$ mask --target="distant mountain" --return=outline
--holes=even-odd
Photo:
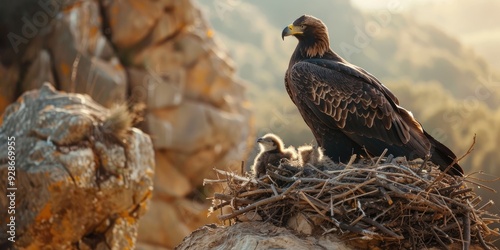
[[[475,1],[463,0],[455,0],[453,1],[441,1],[437,2],[429,1],[429,4],[412,6],[405,11],[420,22],[425,23],[430,23],[440,28],[446,27],[447,33],[457,37],[466,45],[474,47],[477,54],[485,58],[496,70],[500,70],[500,50],[498,45],[500,44],[500,15],[497,14],[500,7],[500,1],[494,0],[479,0]]]

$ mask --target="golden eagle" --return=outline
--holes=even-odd
[[[346,61],[330,49],[328,31],[324,23],[313,16],[303,15],[283,30],[282,37],[289,36],[295,36],[298,40],[298,44],[291,57],[285,77],[285,85],[289,95],[313,133],[318,144],[325,149],[325,154],[335,161],[346,162],[354,154],[366,155],[365,151],[372,155],[380,155],[386,147],[389,153],[395,156],[405,156],[409,159],[430,157],[431,161],[439,165],[443,172],[450,164],[455,163],[447,173],[454,175],[463,175],[463,169],[455,162],[456,156],[451,150],[428,134],[410,112],[399,105],[398,99],[375,77],[363,69]]]

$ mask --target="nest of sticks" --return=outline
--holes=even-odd
[[[492,244],[499,235],[498,228],[492,230],[490,223],[500,222],[500,217],[487,211],[493,201],[483,202],[467,184],[481,185],[471,177],[453,177],[443,173],[433,163],[422,160],[407,161],[403,158],[381,157],[357,160],[354,155],[348,164],[331,164],[324,166],[307,164],[303,166],[284,161],[278,166],[268,165],[267,174],[258,179],[248,174],[240,175],[216,169],[218,180],[205,180],[205,184],[223,184],[223,192],[214,194],[212,212],[220,210],[218,217],[221,221],[237,222],[242,215],[264,221],[271,222],[278,226],[286,226],[289,219],[299,214],[304,215],[308,222],[313,224],[314,234],[336,233],[346,240],[376,241],[379,246],[418,249],[433,246],[441,246],[445,248],[453,244],[461,244],[464,248],[476,243],[487,249],[496,249]]]

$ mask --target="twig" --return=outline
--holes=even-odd
[[[463,240],[464,238],[463,245],[463,250],[468,250],[470,247],[471,240],[470,225],[470,214],[468,213],[467,212],[463,218],[464,229],[463,232]]]
[[[477,236],[479,241],[481,245],[484,249],[491,249],[485,242],[480,230],[477,230]]]
[[[405,239],[403,238],[405,237],[397,234],[385,227],[381,224],[369,218],[365,217],[361,220],[373,226],[374,226],[384,233],[399,240]]]
[[[466,156],[470,154],[473,150],[473,148],[475,144],[476,138],[476,134],[474,134],[473,141],[466,153],[459,158],[455,158],[449,166],[443,171],[442,172],[428,187],[426,191],[433,187],[434,184],[442,180],[449,170],[462,159]]]
[[[455,197],[455,196],[471,192],[474,190],[471,188],[465,188],[463,189],[451,192],[449,196],[451,198]]]
[[[385,162],[385,163],[389,163],[392,162],[393,158],[394,160],[394,155],[390,154],[386,157]]]
[[[291,192],[291,191],[295,189],[295,187],[301,183],[301,180],[298,180],[296,181],[282,193],[282,195],[286,195]]]
[[[455,163],[457,163],[468,155],[473,151],[475,143],[476,143],[476,135],[475,133],[473,137],[473,141],[472,143],[465,154],[460,157]]]
[[[496,193],[498,192],[494,189],[483,184],[473,181],[467,179],[463,180],[468,183],[470,183],[476,185],[489,191],[495,193]]]
[[[450,185],[450,186],[439,189],[438,190],[439,193],[443,193],[454,190],[461,187],[463,184],[462,182],[458,182],[458,183],[454,185]]]
[[[350,200],[359,198],[365,196],[371,195],[379,192],[378,190],[374,190],[366,193],[364,193],[357,195],[344,199],[343,199],[333,205],[335,206],[341,203],[343,203]]]
[[[490,206],[494,204],[495,203],[491,200],[489,200],[489,201],[480,207],[475,210],[479,211],[484,210]]]
[[[228,201],[224,201],[226,202],[223,202],[214,206],[213,206],[210,208],[214,211],[219,209],[230,204],[230,202]]]
[[[305,183],[323,183],[326,181],[328,181],[330,183],[335,184],[336,182],[332,179],[328,180],[326,179],[316,178],[296,177],[286,177],[276,173],[267,171],[267,173],[270,177],[287,182],[293,182],[299,180],[300,180]]]
[[[373,220],[375,221],[380,217],[382,216],[395,207],[396,207],[397,204],[393,206],[391,206],[388,208],[384,210],[376,216],[375,216]]]
[[[316,196],[316,198],[320,197],[323,193],[323,192],[325,189],[328,183],[328,181],[325,181],[322,185],[322,187],[320,191]]]
[[[256,195],[269,193],[273,193],[273,190],[269,189],[255,189],[257,190],[246,191],[248,192],[241,193],[237,196],[242,197],[243,197]],[[277,189],[278,192],[281,192],[281,189]]]
[[[380,162],[381,160],[385,155],[388,151],[388,150],[386,147],[384,150],[378,158],[374,165],[377,166]]]
[[[441,213],[447,215],[450,213],[446,208],[437,204],[435,204],[428,200],[420,197],[420,195],[413,194],[409,193],[401,195],[401,194],[396,193],[392,193],[392,195],[397,197],[404,198],[408,200],[412,200],[412,203],[420,204],[426,206],[423,208],[425,208],[424,212],[426,211],[428,212],[433,211]],[[412,205],[412,204],[408,204],[403,207],[414,210],[418,210],[419,208]]]
[[[279,195],[278,190],[277,192],[276,188],[274,184],[271,184],[271,188],[275,196]]]
[[[223,220],[222,221],[226,220],[231,219],[238,216],[239,215],[252,210],[256,208],[257,207],[261,206],[281,200],[286,198],[286,194],[290,192],[297,185],[301,182],[297,181],[291,185],[287,190],[280,195],[278,196],[274,196],[261,200],[250,205],[242,209],[234,211],[233,213],[225,215],[222,215],[218,216],[219,220]]]
[[[252,182],[250,183],[258,184],[256,180],[247,178],[246,177],[242,177],[234,173],[229,172],[222,170],[221,170],[214,168],[214,169],[216,172],[227,176],[227,177],[231,177],[239,181]]]
[[[444,201],[440,203],[444,206],[445,206],[449,204],[452,204],[457,206],[463,209],[464,211],[471,212],[472,208],[467,205],[468,204],[462,203],[454,199],[443,196],[438,194],[430,193],[428,194],[429,198],[433,200],[434,202],[439,203],[438,199],[442,199]]]
[[[473,205],[471,206],[475,206],[473,207],[477,206],[482,200],[483,199],[479,196],[478,196],[474,198],[469,202]]]
[[[479,178],[472,176],[472,175],[477,173],[486,175],[488,174],[484,174],[483,171],[477,171],[479,172],[474,172],[467,175],[467,180],[473,180],[483,182],[495,182],[500,181],[500,177],[492,176],[493,175],[489,175],[487,176],[494,177],[494,179],[490,179],[490,180]]]
[[[361,216],[357,216],[359,217],[357,218],[350,223],[349,225],[352,226],[356,225],[359,221],[365,217],[365,215],[359,215]]]
[[[306,194],[300,191],[299,194],[300,195],[301,195],[303,200],[304,200],[319,214],[326,217],[324,211],[320,211],[310,200]]]
[[[245,175],[244,166],[244,161],[241,161],[240,172],[240,173],[243,177]]]
[[[254,202],[255,201],[251,201],[253,200],[248,199],[233,197],[232,196],[218,193],[215,193],[214,196],[215,200],[216,199],[227,201],[231,201],[233,200],[243,204],[250,204]]]
[[[347,163],[346,168],[352,167],[351,166],[354,162],[356,159],[357,155],[355,154],[353,154],[350,158],[349,162]]]
[[[267,171],[267,174],[272,178],[287,182],[293,182],[297,180],[297,178],[291,177],[293,178],[283,176],[271,171]]]
[[[438,242],[443,248],[444,249],[448,249],[448,246],[444,243],[436,232],[434,228],[429,225],[427,225],[430,229],[435,238]]]
[[[381,194],[382,194],[384,198],[387,202],[389,206],[393,204],[393,200],[391,198],[387,193],[384,187],[379,187],[379,190]]]
[[[425,166],[427,165],[427,163],[431,156],[429,154],[425,156],[424,160],[421,165],[419,169],[417,170],[417,174],[420,174]]]
[[[311,164],[310,163],[306,163],[308,164],[306,165],[310,167],[319,173],[329,178],[331,178],[331,176],[320,170]]]
[[[339,221],[332,217],[332,220],[337,227],[343,230],[346,230],[351,232],[360,234],[364,235],[373,236],[378,236],[380,235],[376,233],[362,228],[357,226],[352,226],[343,222]]]
[[[224,179],[213,180],[211,179],[205,179],[204,178],[203,183],[202,185],[204,186],[208,184],[221,183],[228,182],[228,180]]]
[[[332,199],[340,199],[353,193],[360,188],[364,186],[372,183],[378,180],[374,179],[369,179],[369,180],[363,183],[356,185],[355,187],[351,189],[347,192],[333,196]]]
[[[393,185],[389,185],[386,181],[377,179],[376,183],[378,187],[383,187],[401,195],[405,195],[405,192],[404,192]]]
[[[432,226],[431,228],[441,233],[450,243],[450,244],[454,243],[453,239],[446,233],[442,230],[439,228],[435,226]]]
[[[329,229],[327,229],[322,225],[320,225],[321,227],[324,231],[322,234],[323,235],[325,235],[335,231],[338,231],[338,228],[337,227],[333,227]]]

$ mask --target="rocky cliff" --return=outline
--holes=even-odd
[[[0,89],[5,90],[0,93],[0,112],[25,91],[40,88],[45,81],[50,82],[59,90],[87,94],[106,108],[126,101],[136,103],[141,102],[146,104],[145,118],[140,127],[151,136],[155,151],[156,172],[154,178],[154,191],[150,210],[141,222],[139,229],[140,247],[173,247],[193,230],[207,222],[204,199],[206,191],[201,188],[202,179],[211,174],[213,167],[228,168],[239,164],[246,156],[251,130],[249,109],[242,80],[236,79],[234,65],[214,40],[214,33],[192,0],[109,1],[105,0],[63,1],[47,0],[24,0],[10,3],[0,10],[0,52]]]

